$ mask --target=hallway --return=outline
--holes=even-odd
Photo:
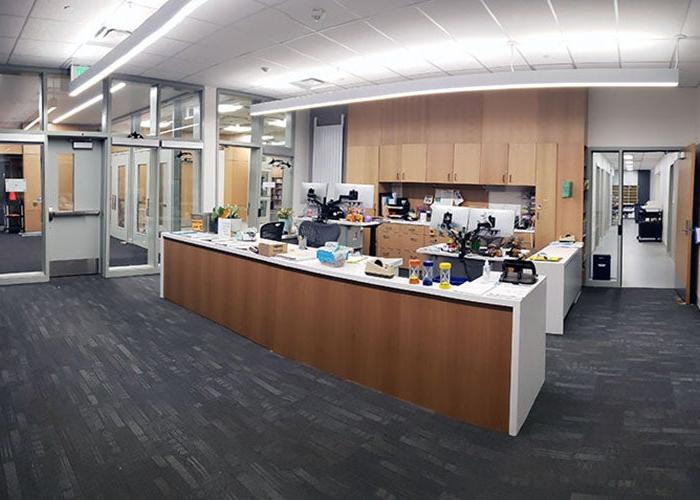
[[[674,262],[667,252],[666,247],[663,242],[644,241],[640,243],[637,239],[637,225],[632,219],[625,219],[623,223],[623,258],[622,287],[639,288],[674,288]]]

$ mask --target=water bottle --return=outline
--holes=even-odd
[[[491,268],[490,263],[488,259],[485,259],[484,262],[482,273],[482,275],[485,281],[490,281],[491,277]]]

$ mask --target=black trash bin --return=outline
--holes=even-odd
[[[605,280],[609,281],[611,277],[611,256],[603,254],[598,255],[594,254],[593,257],[593,280]]]

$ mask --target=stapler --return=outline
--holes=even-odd
[[[521,260],[505,260],[502,265],[503,271],[499,280],[501,282],[515,284],[533,284],[537,282],[537,275],[534,262]]]
[[[397,259],[376,259],[368,261],[365,266],[365,275],[387,278],[393,278],[399,274],[399,267],[402,263],[402,259],[395,258]]]

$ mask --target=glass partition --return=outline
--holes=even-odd
[[[112,95],[112,135],[126,136],[134,132],[139,133],[145,137],[155,135],[155,129],[151,124],[151,115],[155,116],[155,99],[151,98],[156,89],[155,85],[114,80],[113,86],[125,85],[122,89]],[[169,126],[170,124],[164,125],[160,126]]]
[[[624,206],[621,189],[620,156],[618,152],[593,152],[592,157],[591,186],[591,251],[589,266],[589,280],[600,283],[620,283],[620,253],[622,232],[621,231]]]
[[[40,113],[41,78],[39,74],[29,73],[21,73],[15,74],[5,73],[0,75],[0,129],[35,131],[39,131],[41,126]]]
[[[75,210],[74,193],[74,155],[62,153],[57,155],[58,171],[58,210],[64,212],[69,212]]]
[[[218,118],[219,140],[225,142],[231,142],[248,143],[252,142],[253,126],[250,114],[251,99],[224,93],[219,93],[218,100]]]
[[[69,96],[69,86],[70,80],[67,75],[59,74],[47,74],[47,96],[49,131],[75,131],[88,132],[101,131],[102,103],[103,99],[101,85],[97,85],[74,97]],[[111,90],[114,95],[124,90],[125,83],[114,83]]]
[[[2,184],[0,191],[0,257],[0,275],[30,272],[40,272],[43,268],[43,200],[42,175],[42,146],[34,144],[20,144],[0,143],[0,177]]]
[[[262,143],[266,145],[291,147],[292,143],[291,136],[291,119],[289,115],[284,113],[274,114],[264,116],[263,125]]]
[[[161,86],[160,111],[161,127],[160,136],[166,138],[189,139],[199,140],[201,137],[200,129],[201,115],[201,92],[167,86]]]
[[[248,214],[251,171],[251,149],[246,147],[239,147],[232,146],[224,148],[224,180],[223,203],[238,206],[240,216],[243,221],[248,221]]]

